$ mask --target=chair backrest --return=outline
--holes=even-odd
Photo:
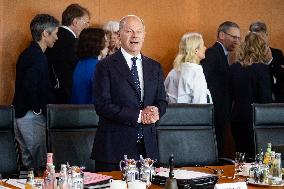
[[[160,159],[160,163],[164,164],[168,164],[168,160],[170,156],[170,154],[174,153],[174,158],[175,166],[205,165],[217,163],[218,162],[217,147],[213,118],[213,105],[209,104],[170,104],[167,109],[166,113],[161,119],[158,123],[157,131],[158,143]]]
[[[18,167],[17,163],[18,157],[15,143],[14,130],[14,111],[13,106],[0,106],[0,163],[0,173],[5,176],[4,177],[18,172]]]
[[[68,161],[70,165],[85,166],[87,171],[93,171],[95,165],[94,161],[90,159],[93,143],[95,135],[98,125],[98,117],[95,111],[94,105],[86,105],[56,104],[51,104],[47,106],[47,141],[48,151],[54,153],[54,163],[56,168],[60,168],[60,164]]]
[[[254,131],[255,149],[258,154],[262,148],[264,152],[265,151],[267,147],[267,143],[271,142],[273,147],[273,145],[279,145],[284,144],[284,103],[273,103],[269,104],[253,104],[253,129]]]

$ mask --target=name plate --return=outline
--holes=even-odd
[[[214,188],[215,189],[247,189],[247,187],[246,182],[237,182],[233,183],[228,183],[216,184]]]

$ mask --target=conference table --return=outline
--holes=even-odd
[[[213,173],[213,170],[223,170],[224,172],[219,178],[218,183],[228,183],[245,181],[247,179],[244,177],[239,177],[238,179],[234,179],[232,178],[234,174],[234,165],[226,165],[224,166],[216,166],[196,167],[188,167],[178,168],[181,169],[190,170],[203,172],[208,173]],[[279,188],[283,189],[284,187],[284,186],[268,186],[252,185],[248,184],[248,189],[281,189]],[[112,172],[103,172],[100,174],[108,175],[113,177],[113,179],[122,179],[122,175],[120,171],[114,171]],[[149,188],[150,189],[162,189],[163,187],[156,185],[152,184]],[[17,189],[17,187],[10,185],[6,183],[3,183],[4,186],[14,189]]]
[[[217,170],[223,170],[224,172],[219,178],[218,183],[228,183],[237,182],[246,181],[246,178],[244,177],[240,177],[237,179],[232,179],[232,178],[234,174],[234,165],[227,165],[223,166],[216,166],[196,167],[188,167],[178,168],[180,169],[191,170],[203,172],[212,174],[214,169]],[[279,188],[283,189],[284,187],[284,186],[268,186],[252,185],[248,184],[248,189],[281,189]],[[122,179],[122,175],[121,172],[117,171],[112,171],[114,172],[102,172],[102,174],[108,175],[113,177],[113,179]],[[163,187],[152,184],[149,188],[150,189],[162,189]]]

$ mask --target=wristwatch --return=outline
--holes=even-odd
[[[42,114],[42,109],[40,109],[39,112],[35,112],[33,109],[33,113],[36,115],[38,115]]]

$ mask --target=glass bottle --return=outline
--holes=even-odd
[[[43,188],[46,189],[52,189],[56,188],[57,184],[55,174],[55,166],[53,165],[48,165],[46,173],[47,174],[45,178],[44,177],[44,181]]]
[[[46,189],[52,189],[56,188],[57,184],[55,174],[55,166],[53,164],[53,153],[47,153],[47,157],[46,170],[45,169],[43,177],[44,181],[43,187]]]
[[[59,177],[58,181],[58,185],[60,189],[68,189],[68,178],[67,169],[67,165],[65,164],[61,164],[61,168]]]
[[[26,182],[25,189],[33,189],[35,187],[35,183],[34,176],[33,168],[30,168],[28,171],[27,181]]]
[[[47,177],[49,174],[51,170],[51,166],[53,165],[53,153],[47,153],[47,157],[46,170],[45,170],[43,175],[43,179],[47,178]]]
[[[264,157],[263,163],[266,165],[269,165],[270,167],[271,163],[271,148],[272,144],[270,143],[267,144],[267,149],[265,154]]]
[[[275,158],[273,159],[269,173],[269,184],[276,185],[280,185],[282,182],[282,177],[281,160],[281,153],[275,153]]]

